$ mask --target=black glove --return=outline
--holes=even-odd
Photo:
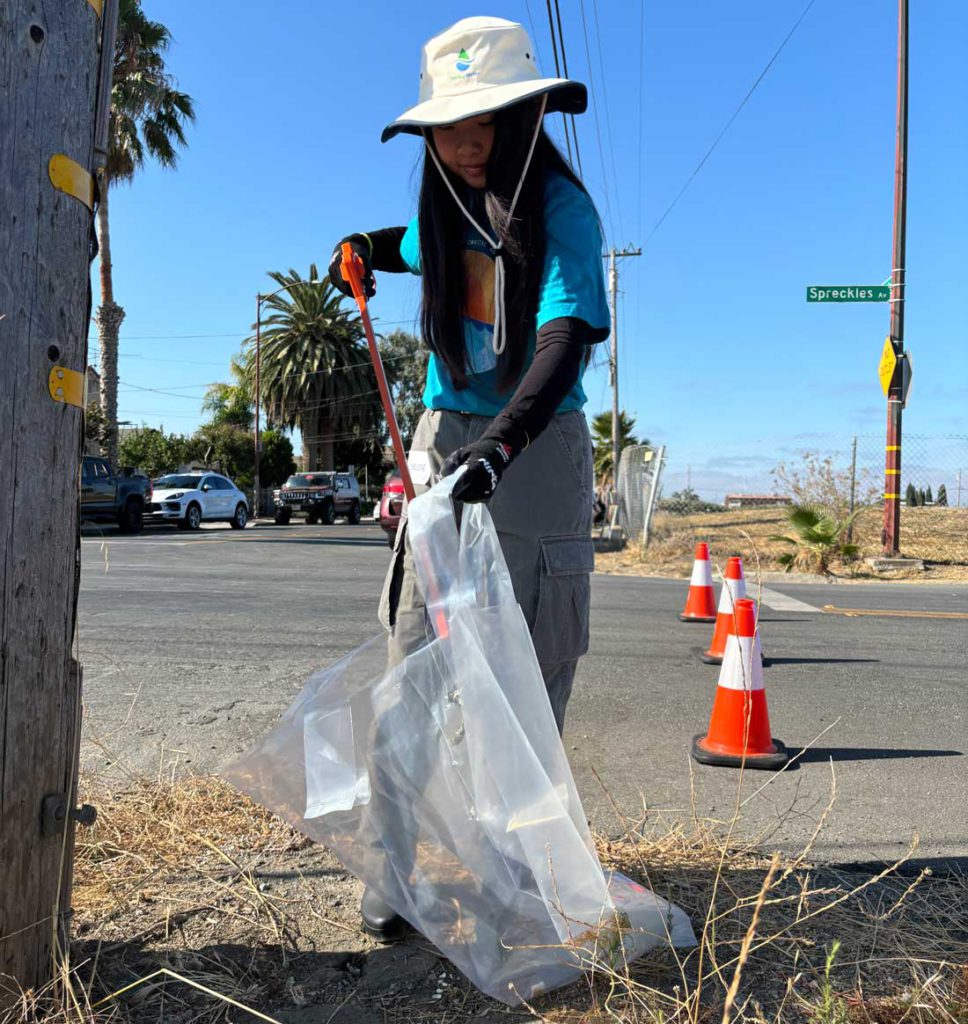
[[[328,267],[331,283],[343,294],[352,297],[352,290],[349,282],[342,277],[342,243],[349,243],[353,251],[361,260],[363,264],[362,284],[367,299],[376,294],[376,286],[371,263],[372,255],[371,246],[366,236],[359,234],[353,234],[341,240],[334,250]]]
[[[499,439],[485,437],[470,445],[458,449],[444,461],[440,475],[445,478],[464,464],[468,467],[455,486],[453,492],[453,500],[469,503],[486,501],[492,497],[504,472],[516,453],[508,443]]]

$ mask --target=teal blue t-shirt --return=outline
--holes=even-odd
[[[597,214],[589,196],[561,175],[549,174],[545,189],[546,254],[538,298],[535,331],[556,318],[569,317],[582,319],[595,329],[597,342],[608,338],[610,322],[602,263],[602,234]],[[494,262],[488,245],[475,229],[470,227],[464,249],[465,278],[463,319],[467,357],[468,387],[457,390],[444,363],[431,353],[423,401],[426,407],[490,416],[498,415],[514,393],[514,388],[498,391],[497,357],[493,351],[494,295]],[[401,256],[413,273],[420,274],[420,251],[417,218],[412,219],[400,245]],[[559,407],[560,412],[582,409],[587,400],[580,378]],[[523,374],[534,360],[535,334],[531,334]]]

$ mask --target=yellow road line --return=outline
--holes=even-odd
[[[968,619],[968,612],[944,612],[934,611],[870,609],[842,608],[832,605],[825,605],[822,609],[823,613],[843,615],[847,617],[872,616],[889,617],[955,619]]]

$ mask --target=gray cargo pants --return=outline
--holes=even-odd
[[[592,446],[584,414],[579,411],[558,414],[536,440],[507,468],[489,506],[511,577],[517,599],[527,621],[559,731],[563,726],[578,660],[588,649],[590,578],[594,560],[591,527],[593,496]],[[407,533],[402,520],[381,601],[380,619],[390,631],[390,661],[395,664],[426,640],[428,628],[423,602],[416,582]],[[413,482],[419,495],[437,478],[443,462],[453,451],[478,439],[492,420],[486,417],[428,409],[419,421],[411,448],[411,464],[425,467]]]

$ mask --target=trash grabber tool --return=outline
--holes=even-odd
[[[366,297],[362,282],[362,262],[348,243],[343,243],[341,251],[341,272],[343,279],[349,283],[359,309],[390,435],[398,470],[403,482],[405,495],[408,502],[416,496],[384,369],[369,314]],[[446,618],[438,607],[434,625],[438,637],[443,638],[449,634]],[[437,595],[427,594],[431,604],[435,603]]]
[[[414,498],[415,493],[381,357],[376,342],[362,281],[362,262],[352,249],[349,243],[342,243],[341,277],[349,283],[359,309],[390,435],[395,458],[408,502]]]

